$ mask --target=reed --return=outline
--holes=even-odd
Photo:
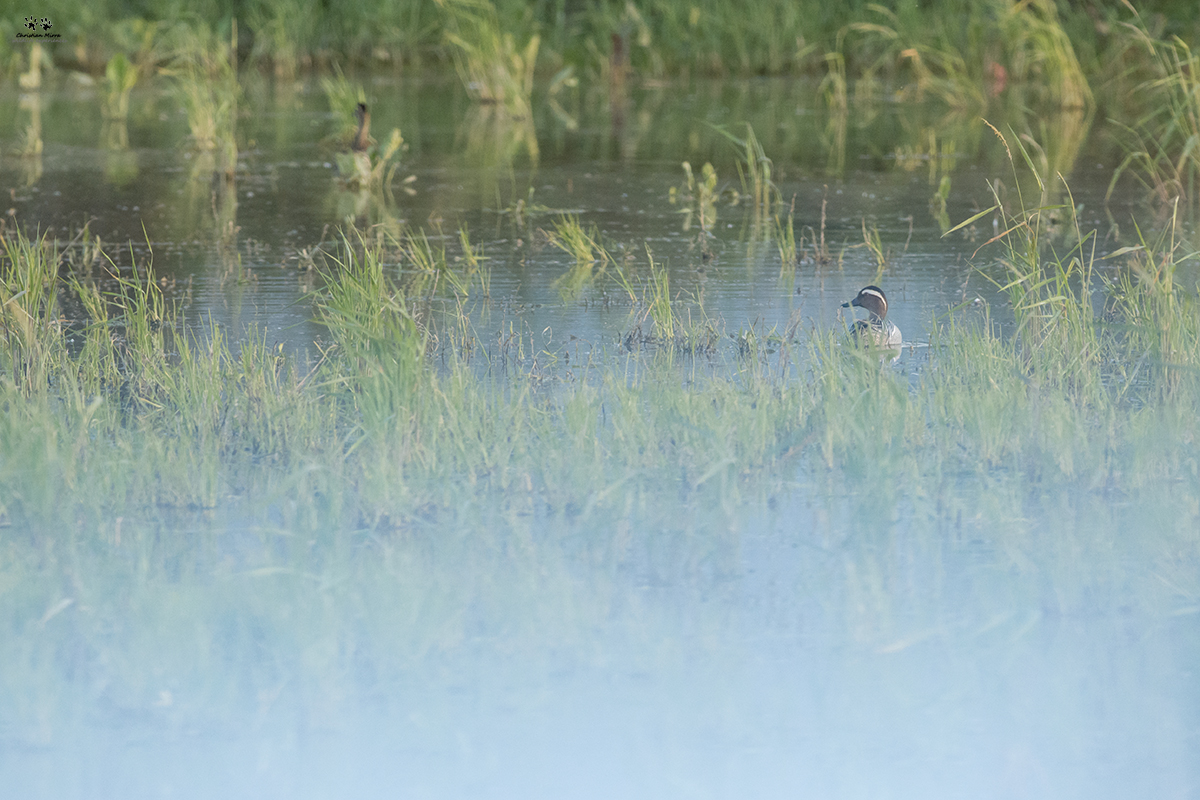
[[[1179,390],[1185,374],[1200,366],[1200,326],[1197,322],[1197,296],[1182,289],[1176,277],[1181,263],[1195,258],[1196,253],[1185,253],[1178,232],[1177,220],[1174,216],[1156,239],[1149,241],[1139,232],[1140,244],[1118,250],[1110,258],[1128,257],[1130,266],[1107,284],[1106,314],[1117,325],[1125,352],[1120,377],[1123,395],[1134,386],[1143,370],[1153,373],[1153,379],[1141,382],[1166,397]]]
[[[1061,108],[1075,109],[1091,108],[1093,101],[1092,90],[1076,54],[1070,37],[1064,28],[1056,5],[1050,0],[1038,0],[1028,3],[1013,3],[1001,12],[1000,26],[1012,77],[1017,80],[1033,83],[1043,89],[1047,101]]]
[[[1016,328],[1012,345],[1031,391],[1040,393],[1048,382],[1082,405],[1103,401],[1104,392],[1100,368],[1109,348],[1118,343],[1103,340],[1097,327],[1092,296],[1095,289],[1095,231],[1083,235],[1072,202],[1064,206],[1037,206],[1026,209],[1022,194],[1018,212],[1007,217],[997,192],[992,211],[1000,212],[1002,232],[990,241],[1000,243],[1004,253],[998,261],[1006,273],[1005,279],[988,278],[1007,294],[1015,315]],[[1046,216],[1059,210],[1068,213],[1076,231],[1075,241],[1065,253],[1059,253],[1045,243]],[[1018,139],[1017,150],[1037,180],[1041,200],[1048,196],[1030,153]],[[949,232],[959,229],[968,223],[961,223]],[[1014,162],[1014,180],[1019,180]]]
[[[880,283],[885,269],[891,259],[890,252],[885,252],[877,226],[873,224],[868,227],[866,220],[864,217],[862,221],[863,242],[860,246],[866,248],[875,264],[876,270],[871,283],[876,284]]]
[[[930,214],[938,224],[940,230],[944,233],[951,228],[947,207],[953,179],[948,174],[941,177],[938,188],[931,197],[929,203]]]
[[[554,222],[554,231],[543,231],[549,243],[571,255],[578,264],[590,265],[607,256],[597,242],[599,234],[595,224],[589,231],[585,231],[579,220],[578,214],[564,214]]]
[[[936,96],[952,108],[981,108],[986,106],[980,75],[968,69],[968,61],[974,62],[974,54],[961,53],[955,32],[945,30],[942,24],[929,25],[927,21],[906,8],[900,13],[876,4],[869,8],[880,21],[855,21],[848,24],[847,33],[856,34],[857,47],[876,54],[865,68],[866,75],[871,77],[880,72],[904,72],[910,81],[901,92],[919,101],[930,95]],[[968,29],[978,24],[971,13],[965,23]],[[844,86],[845,74],[842,65],[840,82]],[[840,108],[845,104],[843,87]],[[963,21],[956,19],[956,27]]]
[[[459,241],[461,249],[461,256],[459,257],[465,268],[465,273],[469,286],[474,280],[478,280],[480,289],[484,297],[490,297],[491,291],[491,267],[486,263],[489,259],[484,254],[482,246],[475,246],[471,244],[467,227],[464,223],[459,229]]]
[[[343,238],[341,255],[332,259],[332,269],[327,275],[325,291],[318,307],[319,320],[330,330],[335,347],[326,353],[332,356],[317,383],[337,389],[342,403],[346,403],[355,427],[362,431],[353,438],[393,434],[408,438],[416,435],[409,410],[419,387],[424,385],[422,363],[428,340],[425,329],[419,325],[403,290],[385,275],[383,245],[351,234]]]

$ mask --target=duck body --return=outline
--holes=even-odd
[[[855,340],[861,343],[880,347],[899,348],[903,343],[901,333],[897,326],[889,321],[885,321],[881,324],[875,324],[866,320],[858,320],[851,326],[850,331]]]
[[[371,143],[369,131],[370,125],[370,114],[369,109],[365,103],[360,102],[356,106],[354,113],[357,123],[357,129],[352,142],[351,148],[353,152],[365,152]]]
[[[868,319],[856,321],[850,328],[851,336],[860,344],[892,348],[899,348],[903,342],[901,333],[898,327],[887,319],[888,304],[885,293],[878,286],[870,285],[861,290],[855,298],[843,304],[843,307],[859,307],[868,311]]]
[[[353,112],[358,126],[350,143],[349,153],[343,150],[334,154],[334,159],[341,181],[346,188],[356,191],[368,188],[372,184],[373,167],[370,149],[372,144],[369,132],[370,124],[370,112],[366,104],[359,102]]]

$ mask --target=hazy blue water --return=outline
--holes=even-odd
[[[392,542],[378,554],[392,573],[358,572],[378,583],[321,585],[285,576],[217,580],[238,607],[185,579],[177,588],[192,604],[144,622],[163,642],[140,650],[144,698],[118,702],[95,678],[71,689],[47,743],[8,742],[0,751],[7,786],[20,797],[795,797],[1194,797],[1197,779],[1195,667],[1198,610],[1156,596],[1153,547],[1130,545],[1124,558],[1085,554],[1066,563],[1056,546],[1031,549],[1024,564],[1002,551],[1014,542],[986,520],[964,538],[952,523],[900,524],[869,532],[861,512],[828,513],[801,506],[742,515],[740,534],[723,521],[681,520],[676,526],[639,530],[623,549],[608,524],[498,528]],[[1076,497],[1069,512],[1032,525],[1035,536],[1087,539],[1106,512],[1092,499]],[[194,668],[170,651],[197,652],[192,625],[259,627],[254,637],[220,644]],[[1153,538],[1133,523],[1123,533]],[[153,595],[171,603],[169,583]]]

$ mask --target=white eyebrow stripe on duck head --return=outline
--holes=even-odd
[[[873,296],[879,298],[886,306],[887,300],[881,292],[869,289],[863,289],[859,294]]]

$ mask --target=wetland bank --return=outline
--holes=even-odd
[[[346,17],[322,39],[265,12],[240,28],[131,38],[119,26],[35,71],[20,62],[0,92],[0,185],[9,190],[0,274],[0,774],[20,797],[505,797],[1192,797],[1199,791],[1196,662],[1200,652],[1200,322],[1193,159],[1181,147],[1198,92],[1184,40],[1192,16],[1109,20],[1130,38],[1074,36],[1076,72],[1051,27],[1024,20],[990,61],[935,26],[907,52],[894,44],[917,35],[909,13],[823,22],[847,36],[771,66],[772,41],[693,35],[685,52],[673,23],[704,31],[708,14],[665,16],[666,3],[604,17],[533,31],[499,4],[494,41],[478,17],[441,18],[452,36],[380,43],[405,57],[399,76],[360,47]],[[906,344],[896,359],[850,345],[842,304],[870,283],[883,287]],[[365,162],[348,152],[357,101],[369,104],[375,147]],[[125,42],[100,82],[69,74]],[[1102,72],[1119,52],[1129,71]],[[322,65],[331,48],[349,68]],[[610,52],[625,35],[628,63]]]

